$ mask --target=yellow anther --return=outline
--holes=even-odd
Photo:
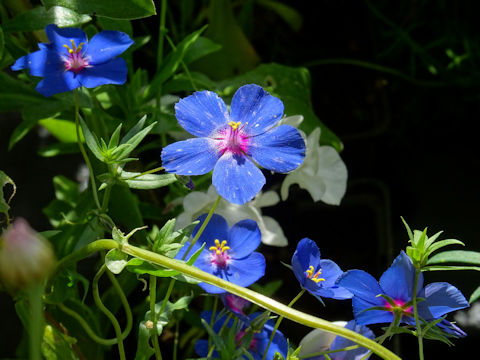
[[[63,47],[65,47],[68,51],[71,54],[75,52],[76,53],[80,52],[81,49],[84,44],[82,41],[78,46],[78,48],[75,44],[74,40],[72,38],[70,41],[72,45],[71,46],[73,47],[71,47],[68,45],[64,44]]]
[[[319,278],[319,277],[321,274],[321,269],[319,269],[314,275],[314,267],[310,265],[308,269],[309,270],[306,270],[307,277],[316,283],[318,283],[326,280],[323,278]]]
[[[213,246],[209,247],[209,251],[215,251],[217,255],[219,255],[227,250],[231,250],[229,246],[226,246],[227,242],[228,241],[224,240],[220,243],[221,242],[217,239],[215,239],[215,246]]]
[[[231,121],[227,124],[234,130],[238,130],[237,129],[241,124],[241,122],[239,121],[237,122]]]

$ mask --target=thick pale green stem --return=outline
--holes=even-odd
[[[162,357],[158,339],[157,322],[157,317],[155,309],[156,301],[156,286],[157,280],[155,276],[151,275],[149,276],[150,286],[149,290],[150,294],[150,319],[153,324],[152,329],[150,330],[152,342],[154,348],[155,356],[156,360],[162,360]]]
[[[386,348],[367,338],[355,332],[333,324],[328,321],[322,319],[291,308],[257,292],[231,283],[192,266],[187,265],[183,261],[172,259],[156,253],[127,244],[122,245],[112,240],[98,240],[90,244],[85,248],[71,254],[60,261],[61,266],[67,266],[71,263],[87,256],[91,253],[102,249],[107,250],[114,248],[119,248],[124,252],[132,256],[141,258],[160,266],[179,271],[198,280],[221,288],[228,292],[241,297],[265,309],[296,322],[312,328],[319,328],[325,331],[339,335],[356,343],[370,350],[382,358],[388,360],[400,360],[399,357]]]

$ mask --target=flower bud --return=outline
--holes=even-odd
[[[54,267],[55,263],[53,250],[49,242],[31,228],[26,220],[22,218],[17,218],[9,228],[4,232],[0,238],[0,278],[7,287],[14,289],[22,289],[30,285],[41,282],[50,274]]]

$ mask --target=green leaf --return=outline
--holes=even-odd
[[[476,265],[480,265],[480,252],[469,251],[463,250],[453,250],[451,251],[447,251],[439,253],[430,258],[428,262],[429,265],[434,264],[449,263],[453,262],[471,264]]]
[[[149,262],[139,258],[134,258],[129,260],[126,265],[127,270],[137,274],[147,274],[152,275],[158,277],[171,277],[180,273],[174,270],[166,269],[162,269],[157,266],[150,263]]]
[[[156,121],[151,124],[143,129],[132,136],[130,136],[131,132],[130,130],[125,137],[120,142],[120,146],[125,144],[130,146],[125,146],[122,150],[114,152],[116,159],[120,160],[126,158],[138,145],[156,124]]]
[[[91,17],[87,15],[81,15],[74,11],[68,8],[60,6],[53,6],[46,10],[46,8],[40,6],[18,15],[12,19],[5,22],[3,28],[5,32],[18,31],[30,31],[44,29],[47,24],[55,24],[61,27],[74,27],[85,23],[91,21]],[[59,3],[62,1],[54,1]]]
[[[284,112],[286,116],[297,115],[303,115],[304,120],[299,127],[309,135],[316,127],[321,127],[321,134],[320,143],[323,145],[328,145],[332,146],[339,151],[343,150],[343,145],[339,138],[328,128],[324,125],[314,113],[311,101],[311,83],[310,74],[307,68],[299,67],[291,67],[272,63],[270,64],[262,64],[253,70],[234,78],[219,82],[217,86],[224,91],[224,95],[233,95],[233,92],[242,85],[254,83],[263,87],[273,95],[281,99],[285,108]]]
[[[99,142],[95,134],[91,133],[83,119],[80,116],[80,123],[85,141],[88,147],[95,156],[98,159],[103,162],[105,157],[101,154],[100,149]]]
[[[79,190],[78,183],[69,179],[64,176],[60,175],[53,178],[53,182],[55,193],[55,197],[59,200],[63,201],[69,204],[70,206],[75,207],[78,201],[79,197]]]
[[[425,256],[429,256],[429,255],[443,247],[456,244],[456,245],[460,245],[464,246],[466,245],[462,242],[458,240],[454,239],[444,239],[446,240],[439,241],[435,243],[434,243],[429,247],[427,249],[425,253]],[[431,238],[427,239],[430,240]]]
[[[162,307],[163,301],[161,301],[155,304],[155,311],[157,315],[157,331],[159,336],[163,332],[163,327],[168,323],[173,312],[187,308],[189,304],[193,298],[193,294],[188,296],[184,296],[179,299],[174,303],[167,301],[162,313],[160,315],[160,311]],[[151,312],[147,311],[145,315],[145,319],[148,320],[151,318]]]
[[[127,264],[128,255],[120,250],[118,249],[112,249],[106,254],[105,259],[105,264],[110,271],[114,274],[120,274]]]
[[[299,31],[301,28],[303,20],[301,14],[294,8],[278,1],[268,0],[258,0],[259,4],[276,13],[290,26],[293,31]]]
[[[130,188],[141,189],[154,189],[166,186],[178,180],[174,174],[145,174],[143,175],[140,173],[123,171],[121,174],[121,178]]]
[[[64,143],[73,143],[77,141],[76,130],[75,123],[67,120],[63,120],[54,118],[43,119],[39,120],[39,124],[46,128],[52,135],[60,141]]]
[[[158,89],[164,82],[174,74],[182,62],[186,52],[191,45],[197,40],[200,35],[206,28],[206,25],[200,29],[187,36],[177,45],[175,49],[170,52],[163,62],[161,67],[151,82],[149,87],[145,92],[144,97],[147,101],[155,96]]]
[[[480,267],[472,266],[459,266],[439,265],[436,266],[434,265],[430,266],[427,266],[423,268],[422,267],[422,271],[454,271],[459,270],[463,271],[468,270],[480,271]]]
[[[81,14],[94,14],[100,17],[106,17],[120,19],[136,19],[148,17],[156,14],[155,8],[153,0],[82,0],[44,0],[43,2],[47,9],[55,5],[59,5],[73,10]]]
[[[109,149],[117,146],[119,142],[121,129],[122,128],[122,124],[121,122],[115,130],[110,139],[108,146]]]
[[[401,219],[406,229],[409,239],[412,244],[413,245],[414,245],[413,242],[413,234],[409,226],[406,222],[402,216]]]
[[[469,302],[471,304],[480,298],[480,285],[472,294],[470,297]]]
[[[2,171],[0,169],[0,213],[8,214],[9,208],[10,210],[9,204],[16,191],[16,186],[13,180],[7,175]],[[7,201],[5,201],[3,189],[7,184],[10,184],[13,188],[13,189],[12,193]]]

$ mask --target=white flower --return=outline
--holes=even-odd
[[[267,216],[263,216],[260,209],[263,207],[272,206],[278,203],[280,199],[277,193],[273,191],[268,191],[264,193],[260,192],[253,200],[243,205],[233,204],[222,198],[214,212],[224,217],[231,227],[240,220],[249,219],[256,221],[260,229],[262,236],[262,242],[267,245],[274,246],[287,246],[288,242],[280,226],[276,220]],[[198,216],[209,211],[219,196],[212,184],[206,193],[197,191],[192,192],[185,196],[183,200],[183,204],[184,212],[177,217],[176,228],[182,228],[193,222]]]
[[[306,156],[302,165],[287,175],[284,180],[281,189],[281,195],[283,200],[287,199],[290,185],[297,183],[303,189],[307,190],[315,201],[322,201],[328,204],[334,205],[338,205],[346,192],[347,176],[347,168],[336,150],[332,146],[319,146],[320,132],[320,128],[318,127],[307,137],[307,145]]]
[[[466,327],[480,328],[480,302],[475,302],[472,306],[468,311],[458,311],[454,316],[455,321],[459,324]]]
[[[337,335],[320,329],[314,329],[307,334],[300,342],[301,349],[299,355],[302,356],[306,356],[312,354],[329,350],[331,344]],[[348,323],[345,321],[335,321],[331,323],[338,326],[344,327]]]

